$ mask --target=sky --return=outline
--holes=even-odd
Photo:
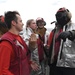
[[[72,15],[72,20],[74,23],[75,16],[74,5],[74,3],[75,5],[74,0],[0,0],[0,15],[4,15],[5,12],[10,11],[14,11],[15,10],[19,12],[22,18],[24,25],[25,28],[26,21],[29,19],[35,19],[35,21],[37,17],[41,17],[45,19],[44,20],[46,21],[46,28],[54,28],[55,25],[53,24],[51,25],[50,23],[53,21],[55,21],[55,15],[58,9],[62,7],[65,7],[71,11]]]

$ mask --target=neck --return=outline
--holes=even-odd
[[[11,29],[8,31],[16,35],[19,35],[19,32]]]

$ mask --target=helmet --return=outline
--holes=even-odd
[[[43,18],[39,17],[36,19],[36,22],[37,26],[42,24],[46,25],[46,23]]]
[[[2,15],[0,15],[0,22],[4,22],[4,16]]]
[[[4,16],[2,15],[0,15],[0,34],[1,32],[0,36],[7,32],[8,30],[7,26],[4,20]]]
[[[63,7],[64,8],[60,8],[56,13],[55,16],[58,23],[58,24],[63,26],[68,23],[71,19],[72,16],[69,10]]]
[[[7,26],[4,20],[4,16],[2,15],[0,15],[0,27],[7,27]]]

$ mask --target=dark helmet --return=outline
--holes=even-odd
[[[66,24],[70,21],[72,16],[69,10],[63,7],[64,8],[60,8],[55,15],[57,23],[60,25],[64,26]]]
[[[42,24],[46,25],[46,23],[43,18],[39,17],[36,19],[36,22],[37,26]]]

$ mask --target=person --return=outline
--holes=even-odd
[[[61,67],[57,70],[57,74],[59,75],[59,74],[62,74],[63,73],[63,75],[69,74],[68,75],[74,75],[75,74],[75,63],[74,63],[75,57],[74,56],[75,55],[74,52],[75,52],[75,46],[74,45],[75,45],[75,23],[74,23],[71,21],[72,14],[70,12],[68,9],[65,8],[64,10],[66,10],[68,13],[66,13],[66,15],[65,15],[66,17],[65,18],[66,21],[64,21],[64,19],[63,19],[63,23],[65,26],[64,26],[63,31],[62,33],[60,33],[60,35],[58,37],[59,40],[62,39],[63,41],[61,41],[61,45],[60,45],[60,51],[59,50],[58,61],[57,61],[57,65],[58,67]],[[59,23],[62,25],[61,23],[62,22],[61,20],[57,19]],[[61,71],[61,72],[58,72]],[[69,15],[67,16],[67,15]],[[65,23],[67,23],[65,24]],[[67,20],[66,20],[67,19]],[[59,21],[60,21],[60,22]],[[59,70],[60,69],[60,70]],[[58,70],[59,70],[59,71]]]
[[[34,19],[29,19],[28,21],[27,19],[26,25],[25,29],[26,27],[25,31],[26,30],[23,34],[23,39],[24,37],[25,43],[26,41],[28,46],[29,42],[29,38],[30,40],[31,36],[36,37],[36,42],[34,43],[32,43],[29,45],[33,44],[33,46],[33,47],[35,47],[30,49],[31,53],[31,61],[34,61],[35,63],[38,67],[36,67],[36,70],[32,70],[31,73],[31,75],[43,75],[43,73],[41,63],[43,60],[43,46],[42,42],[39,38],[38,34],[36,32],[37,27],[36,22]]]
[[[4,34],[2,36],[0,40],[0,75],[30,75],[30,63],[29,58],[30,60],[29,55],[30,55],[28,51],[28,48],[26,44],[19,34],[19,32],[23,30],[23,26],[24,24],[23,23],[20,15],[19,12],[15,11],[7,11],[5,14],[5,22],[8,28],[8,32],[7,32]]]
[[[75,74],[74,59],[75,59],[74,56],[74,48],[75,42],[74,44],[75,32],[75,26],[74,22],[73,24],[71,20],[72,16],[71,12],[66,8],[62,7],[64,8],[59,8],[58,12],[57,10],[55,17],[56,15],[56,19],[57,23],[58,23],[56,27],[59,28],[57,26],[60,26],[62,28],[58,30],[57,33],[54,34],[54,36],[53,40],[54,38],[53,43],[54,44],[50,43],[50,54],[52,52],[51,56],[50,57],[50,64],[51,66],[52,64],[51,71],[50,70],[51,74],[52,75],[74,75]],[[51,49],[51,46],[55,46],[53,47]],[[53,34],[54,33],[50,34],[53,35]],[[52,69],[53,66],[54,65],[54,69],[53,67]]]
[[[43,63],[43,70],[45,73],[45,75],[49,75],[49,68],[47,60],[48,54],[47,47],[46,47],[48,42],[49,34],[49,33],[46,27],[45,28],[46,23],[42,17],[38,17],[36,20],[37,28],[37,33],[39,36],[39,37],[43,44],[44,55],[44,59],[42,65]]]
[[[46,48],[47,42],[48,44],[49,32],[48,33],[47,28],[45,28],[46,23],[43,18],[39,17],[36,19],[37,29],[37,34],[38,34],[41,41],[42,41],[44,50],[45,56],[45,57],[49,56],[46,54],[48,54]]]
[[[48,33],[47,28],[45,28],[46,23],[43,18],[39,17],[36,19],[37,29],[37,33],[42,41],[45,47],[45,45],[47,45],[49,35],[49,31]]]
[[[55,72],[57,68],[56,66],[58,53],[59,51],[60,41],[57,41],[58,34],[59,35],[62,31],[62,26],[60,26],[55,20],[54,24],[55,22],[55,26],[54,29],[51,30],[48,41],[47,45],[48,53],[48,64],[50,68],[49,74],[51,75],[55,75],[56,73]],[[52,22],[52,24],[53,24],[53,23]]]
[[[6,23],[5,25],[4,16],[2,15],[0,15],[0,39],[1,37],[1,36],[7,32],[8,30]]]

